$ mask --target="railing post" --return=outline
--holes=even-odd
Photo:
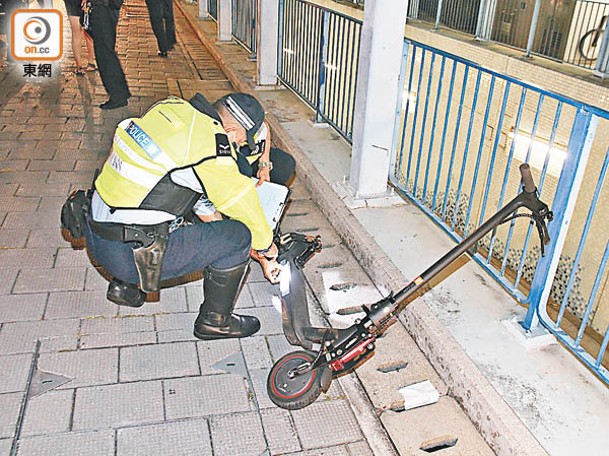
[[[529,34],[526,51],[525,53],[525,57],[530,57],[532,49],[539,17],[539,15],[541,4],[541,0],[536,0],[534,8],[533,16],[530,29]]]
[[[218,0],[218,41],[232,41],[232,0]]]
[[[497,0],[482,0],[479,7],[478,17],[476,30],[475,39],[481,41],[488,41],[491,39],[492,29],[497,2]]]
[[[316,109],[316,117],[315,122],[322,123],[324,122],[322,114],[324,110],[325,104],[326,69],[328,54],[329,26],[329,20],[330,12],[324,9],[322,19],[322,27],[320,68],[319,69],[319,88],[318,99]]]
[[[603,78],[609,78],[609,36],[608,27],[606,26],[603,32],[602,40],[601,45],[594,72],[594,75]]]
[[[439,28],[439,24],[440,22],[443,4],[443,0],[438,0],[438,4],[436,18],[434,26],[432,30],[435,31]]]
[[[548,224],[548,228],[551,242],[544,257],[540,258],[531,285],[528,310],[525,319],[521,324],[527,331],[537,327],[540,312],[545,318],[546,314],[545,308],[551,289],[568,231],[577,198],[583,179],[598,121],[598,117],[581,108],[577,112],[567,150],[567,156],[560,177],[552,206],[555,219]]]
[[[408,1],[382,0],[366,0],[364,12],[359,59],[359,71],[356,90],[352,156],[349,185],[356,195],[364,198],[385,194],[387,186],[396,120],[395,113],[399,92],[403,88],[398,86],[404,46],[404,26],[408,9]]]
[[[257,33],[257,76],[259,85],[275,85],[277,81],[278,55],[279,25],[279,0],[258,0],[258,26],[256,27]]]
[[[208,0],[198,0],[198,17],[201,18],[208,18],[209,16]]]

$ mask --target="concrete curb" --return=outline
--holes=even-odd
[[[402,313],[400,320],[449,388],[451,396],[457,400],[486,441],[497,455],[548,455],[539,443],[476,366],[424,302],[418,300]],[[298,176],[314,197],[323,214],[332,220],[334,227],[363,268],[383,294],[402,288],[406,284],[404,276],[377,244],[318,171],[272,113],[267,113],[267,120],[273,132],[273,140],[280,147],[290,152],[296,159]],[[229,80],[237,90],[256,95],[252,81],[245,78],[224,58],[214,42],[199,29],[193,19],[184,9],[180,2],[175,2],[205,47],[222,67]]]

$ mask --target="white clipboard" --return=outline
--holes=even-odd
[[[280,220],[286,205],[290,190],[286,187],[282,185],[270,182],[264,182],[261,186],[257,187],[258,196],[262,209],[271,228],[274,231]],[[258,180],[256,177],[251,179],[257,184]]]

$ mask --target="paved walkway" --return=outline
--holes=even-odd
[[[419,449],[457,439],[457,445],[441,450],[441,455],[483,455],[492,454],[406,332],[397,325],[378,344],[377,355],[357,373],[334,382],[329,392],[305,410],[290,412],[276,408],[266,396],[265,380],[273,361],[291,349],[281,332],[280,315],[272,299],[277,290],[266,282],[257,267],[253,268],[237,306],[262,320],[262,330],[253,338],[202,343],[192,336],[192,327],[202,296],[199,277],[163,291],[140,309],[120,308],[105,300],[106,279],[91,265],[84,250],[73,250],[59,231],[59,208],[71,189],[89,187],[95,169],[100,167],[107,155],[116,123],[126,117],[139,114],[155,101],[171,94],[187,97],[199,90],[212,100],[232,89],[231,83],[177,9],[178,46],[167,60],[158,59],[143,0],[131,0],[123,10],[118,33],[119,52],[133,95],[128,108],[105,112],[96,107],[107,98],[96,73],[75,77],[68,55],[50,78],[25,79],[20,64],[0,69],[0,362],[0,455],[231,455],[328,455],[347,456],[428,454]],[[353,305],[374,301],[381,296],[298,179],[282,230],[321,234],[326,248],[307,266],[309,297],[317,325],[330,317],[334,324],[345,324],[345,319],[331,314],[334,303],[352,300]],[[403,403],[397,388],[430,379],[443,396],[435,406],[399,413]],[[303,107],[292,103],[282,106],[286,118],[301,116]],[[45,386],[59,386],[44,392]]]

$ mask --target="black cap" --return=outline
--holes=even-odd
[[[223,97],[219,100],[228,110],[237,121],[241,125],[246,129],[248,146],[252,151],[256,148],[255,136],[258,132],[264,121],[265,114],[264,110],[258,101],[251,95],[244,93],[233,93]]]

